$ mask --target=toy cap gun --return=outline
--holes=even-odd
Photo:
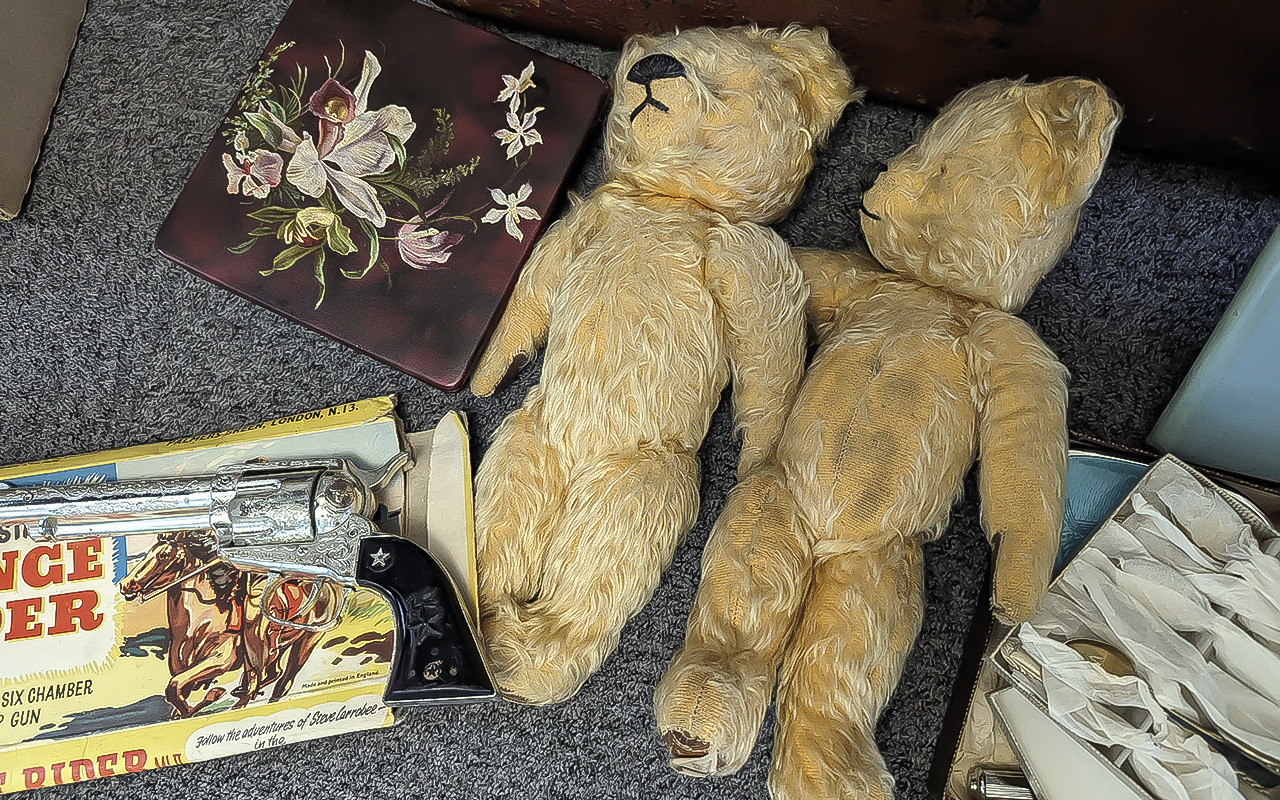
[[[474,701],[497,697],[476,636],[451,578],[430,553],[406,539],[378,531],[371,519],[378,506],[373,493],[404,468],[409,456],[402,454],[371,474],[342,459],[255,461],[225,466],[212,475],[102,483],[9,488],[0,483],[0,525],[24,527],[31,538],[49,541],[207,530],[221,556],[238,568],[272,575],[263,592],[264,613],[272,623],[312,630],[335,624],[350,590],[361,587],[377,590],[390,602],[396,619],[397,639],[385,700],[389,705]],[[271,616],[264,601],[283,580],[312,581],[313,590],[303,609],[313,605],[323,581],[336,582],[346,590],[330,622],[310,626]]]

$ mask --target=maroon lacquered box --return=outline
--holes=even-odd
[[[453,391],[463,384],[537,235],[545,225],[578,153],[599,119],[608,86],[591,74],[407,0],[294,0],[158,234],[156,245],[161,254],[226,288],[434,385]]]

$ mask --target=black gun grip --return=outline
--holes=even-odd
[[[388,705],[471,702],[497,698],[475,637],[453,583],[438,562],[427,552],[410,541],[396,536],[371,536],[362,541],[357,576],[358,585],[378,589],[389,599],[396,616],[399,639],[384,699]]]

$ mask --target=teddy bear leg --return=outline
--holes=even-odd
[[[512,656],[495,674],[505,696],[520,703],[550,704],[572,696],[617,645],[623,625],[648,602],[676,547],[696,518],[699,480],[696,456],[678,445],[672,449],[644,447],[625,453],[615,453],[575,466],[563,500],[564,508],[546,548],[537,594],[519,606],[515,624],[503,628],[501,648]]]
[[[769,780],[772,800],[808,800],[813,797],[846,800],[892,799],[895,785],[875,744],[875,723],[896,686],[904,661],[921,625],[923,602],[922,554],[916,541],[898,541],[885,547],[830,556],[815,563],[812,586],[781,668],[777,703],[778,725]]]
[[[704,551],[701,583],[690,615],[684,647],[678,651],[654,694],[656,722],[671,755],[671,766],[679,772],[698,777],[729,774],[738,770],[749,756],[772,695],[778,663],[807,586],[811,551],[800,524],[794,500],[778,467],[770,465],[749,477],[732,490]]]
[[[538,431],[534,413],[527,404],[511,414],[501,423],[476,475],[476,534],[481,624],[491,665],[498,675],[522,657],[509,631],[520,626],[525,604],[537,594],[547,540],[564,493],[561,467]]]

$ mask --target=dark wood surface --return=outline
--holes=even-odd
[[[1280,4],[1264,0],[1226,0],[1217,3],[1093,0],[709,0],[703,4],[681,0],[446,0],[459,8],[549,33],[617,47],[631,33],[752,21],[768,27],[796,23],[825,26],[873,98],[937,108],[961,90],[990,78],[1026,75],[1034,81],[1067,74],[1099,78],[1115,92],[1127,110],[1119,144],[1179,159],[1237,166],[1280,175],[1280,58],[1276,45],[1280,30]]]

